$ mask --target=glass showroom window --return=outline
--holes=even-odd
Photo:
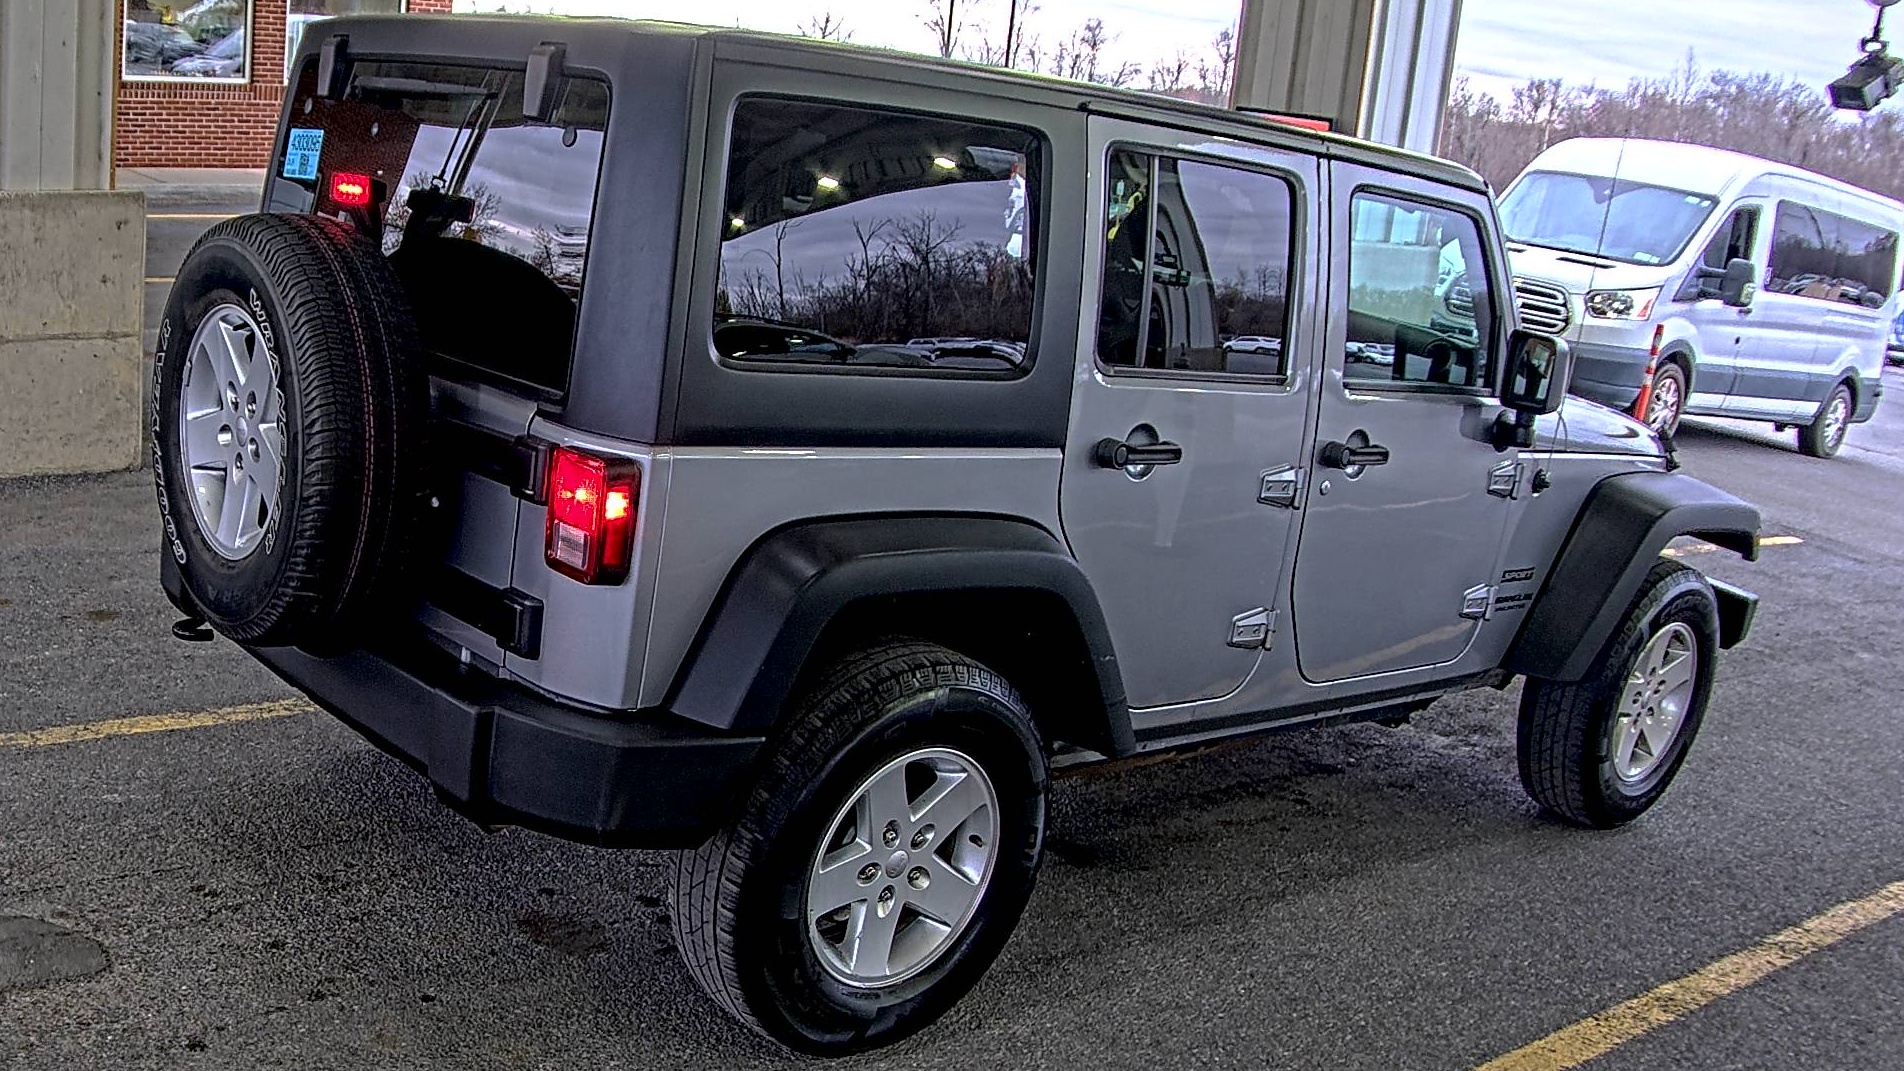
[[[286,26],[285,45],[285,81],[289,84],[294,67],[294,59],[306,28],[312,23],[326,18],[349,15],[396,14],[405,10],[405,0],[290,0]]]
[[[123,77],[128,80],[244,83],[250,79],[249,44],[252,28],[253,0],[124,0]]]

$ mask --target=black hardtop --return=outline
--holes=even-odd
[[[353,54],[468,56],[521,64],[535,45],[551,41],[566,45],[571,63],[595,67],[595,57],[626,55],[625,48],[657,39],[710,41],[719,56],[739,61],[811,66],[834,73],[917,83],[924,76],[954,80],[971,91],[1054,104],[1281,147],[1411,175],[1465,189],[1489,193],[1485,180],[1468,168],[1446,160],[1338,134],[1316,131],[1232,110],[1156,94],[863,45],[752,31],[658,21],[550,15],[388,15],[345,17],[327,21],[321,32],[307,33],[303,51],[314,51],[324,38],[337,34],[362,34],[366,48],[353,43]]]

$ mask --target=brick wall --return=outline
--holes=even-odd
[[[251,81],[245,85],[126,81],[118,83],[114,120],[114,163],[116,167],[212,167],[263,168],[268,166],[276,126],[284,99],[283,64],[287,0],[254,0],[251,41]],[[409,0],[407,10],[413,13],[448,13],[452,0]],[[123,41],[115,40],[115,64],[123,53]],[[116,37],[123,35],[123,21],[115,17]]]

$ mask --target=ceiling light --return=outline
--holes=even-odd
[[[817,185],[820,189],[830,191],[839,189],[841,185],[840,180],[832,176],[822,175],[817,180]]]
[[[933,164],[938,168],[944,170],[956,170],[959,166],[956,160],[945,156],[936,156],[933,160]]]

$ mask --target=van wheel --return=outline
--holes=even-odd
[[[314,216],[253,214],[218,223],[198,241],[178,272],[161,320],[151,398],[154,473],[167,552],[179,567],[191,602],[215,629],[238,642],[261,646],[299,645],[324,650],[355,645],[365,625],[394,617],[390,598],[403,575],[404,548],[418,537],[427,392],[415,331],[401,288],[377,248],[344,224]]]
[[[1799,427],[1798,444],[1802,453],[1818,458],[1831,458],[1839,452],[1847,435],[1853,408],[1853,400],[1850,387],[1841,382],[1834,389],[1811,424]]]
[[[1519,772],[1525,791],[1548,811],[1572,823],[1590,828],[1611,829],[1637,818],[1657,802],[1676,775],[1702,722],[1711,690],[1718,633],[1716,600],[1702,573],[1680,564],[1663,560],[1652,568],[1618,632],[1584,680],[1573,683],[1528,679],[1522,693],[1518,729]]]
[[[797,709],[738,819],[700,848],[677,857],[672,911],[676,940],[690,973],[715,1002],[746,1025],[797,1051],[837,1056],[890,1043],[921,1029],[949,1009],[982,975],[1007,941],[1031,893],[1042,851],[1048,776],[1039,737],[1017,693],[990,669],[935,645],[906,642],[883,644],[838,663],[817,680]]]
[[[1651,397],[1644,420],[1656,432],[1665,438],[1675,435],[1685,406],[1687,383],[1684,371],[1675,363],[1665,363],[1658,368],[1653,379]]]

